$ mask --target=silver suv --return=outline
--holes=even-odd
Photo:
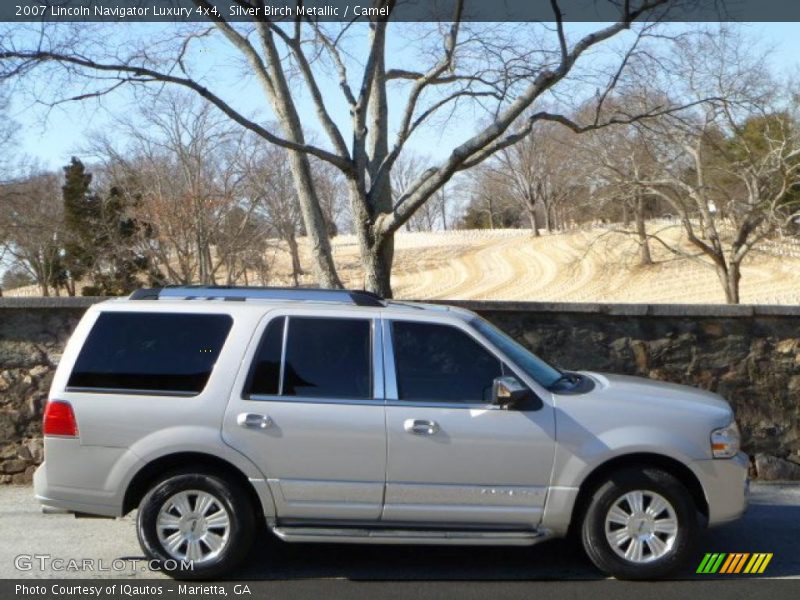
[[[683,386],[609,374],[562,371],[546,363],[474,313],[457,308],[390,301],[365,292],[268,288],[171,287],[141,291],[90,307],[68,343],[54,379],[43,423],[46,461],[35,474],[35,494],[43,506],[115,518],[138,508],[137,531],[143,551],[178,577],[210,578],[226,573],[246,557],[261,522],[285,542],[529,545],[575,531],[596,567],[619,578],[657,578],[675,569],[687,558],[702,527],[737,519],[746,507],[747,465],[730,405],[718,395]]]

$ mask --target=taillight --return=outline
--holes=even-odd
[[[49,401],[46,406],[43,421],[43,435],[49,435],[73,437],[78,437],[78,430],[77,425],[72,407],[68,402],[62,401]]]

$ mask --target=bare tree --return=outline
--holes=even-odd
[[[118,129],[125,132],[130,141],[126,147],[101,135],[95,153],[103,157],[110,169],[119,173],[129,182],[127,193],[137,195],[135,218],[144,224],[142,244],[155,265],[172,281],[183,283],[216,283],[221,276],[228,282],[232,274],[222,274],[223,267],[237,270],[237,257],[246,251],[247,244],[254,242],[253,236],[265,236],[265,230],[254,226],[255,201],[243,194],[246,174],[243,164],[249,151],[245,130],[232,127],[228,120],[214,111],[209,104],[198,102],[185,94],[165,94],[158,97],[133,119],[119,119]]]
[[[405,228],[409,231],[432,231],[438,228],[446,231],[448,222],[448,193],[444,185],[432,198],[418,209],[408,220],[405,224]],[[391,174],[391,188],[393,196],[393,203],[397,201],[418,179],[426,164],[430,164],[430,159],[407,151],[397,159]]]
[[[661,168],[650,177],[643,177],[636,182],[649,193],[657,196],[673,207],[678,216],[686,238],[698,257],[707,260],[716,272],[728,303],[738,303],[742,261],[757,245],[800,214],[800,125],[784,113],[755,115],[735,119],[732,112],[723,109],[697,124],[697,129],[693,134],[681,133],[672,139],[674,154],[659,157]],[[675,254],[685,254],[682,248],[655,234],[650,236]],[[727,136],[715,127],[721,125],[727,127]]]
[[[580,188],[582,168],[573,151],[575,134],[555,123],[544,122],[538,124],[529,136],[515,145],[504,149],[486,163],[485,176],[494,180],[499,188],[505,190],[505,196],[513,200],[527,217],[533,236],[540,236],[539,215],[543,217],[544,227],[549,234],[553,231],[556,209]]]
[[[303,224],[293,185],[285,151],[276,147],[257,146],[251,149],[243,165],[245,176],[245,186],[244,193],[252,200],[257,211],[271,234],[286,243],[291,260],[293,282],[296,287],[299,283],[299,278],[304,272],[301,265],[298,238],[303,235]]]
[[[647,218],[652,215],[648,208],[658,196],[650,193],[640,185],[640,181],[653,175],[658,167],[648,148],[643,131],[634,127],[621,126],[608,128],[582,136],[576,151],[578,157],[586,164],[593,164],[594,168],[589,176],[592,189],[591,199],[585,209],[593,214],[608,217],[622,216],[622,229],[617,231],[633,234],[639,246],[639,264],[645,266],[653,263],[647,226]]]
[[[270,251],[275,249],[275,244],[266,234],[269,228],[267,223],[256,210],[251,210],[250,201],[236,198],[236,209],[227,211],[217,231],[214,249],[224,270],[225,285],[248,284],[252,280],[264,285],[268,282],[272,263]]]
[[[643,190],[660,198],[677,212],[684,235],[697,257],[713,267],[729,303],[738,303],[742,261],[757,245],[800,214],[800,123],[797,118],[796,96],[781,93],[771,76],[764,54],[754,53],[752,45],[734,31],[724,30],[718,34],[704,36],[699,42],[685,45],[680,64],[690,93],[718,98],[678,117],[666,116],[642,131],[642,138],[648,141],[649,161],[658,166],[653,172],[639,172],[637,182]],[[661,236],[650,236],[675,253],[684,251]]]
[[[4,250],[15,266],[24,269],[37,283],[43,296],[49,296],[52,290],[57,296],[63,281],[63,269],[61,263],[61,253],[63,246],[63,216],[60,178],[57,174],[42,171],[34,167],[27,176],[0,186],[0,242]]]
[[[347,205],[347,194],[342,173],[329,163],[316,159],[312,159],[313,176],[323,215],[324,223],[328,237],[332,238],[341,233],[352,230],[352,226]]]
[[[459,222],[459,229],[472,229],[523,228],[529,222],[527,212],[520,212],[518,200],[514,195],[505,177],[498,177],[496,170],[485,164],[471,171],[468,191],[469,199],[464,209]]]
[[[359,239],[368,289],[391,296],[390,273],[393,254],[393,235],[458,172],[470,168],[527,136],[536,121],[550,120],[582,132],[614,122],[629,122],[675,110],[676,106],[652,106],[637,114],[600,118],[604,97],[652,54],[641,49],[673,0],[634,0],[609,3],[619,9],[617,21],[576,37],[566,30],[558,0],[551,0],[554,24],[482,24],[471,28],[462,22],[463,0],[456,0],[451,22],[395,28],[399,31],[421,31],[412,47],[420,49],[413,69],[387,66],[387,31],[391,21],[380,16],[367,23],[324,24],[299,18],[293,22],[277,22],[258,16],[249,24],[234,24],[212,15],[212,26],[172,32],[167,39],[120,40],[85,27],[46,27],[42,36],[14,29],[0,38],[2,77],[18,77],[43,67],[47,76],[67,75],[67,83],[49,96],[47,103],[101,96],[129,84],[171,84],[191,90],[219,108],[225,115],[270,143],[287,149],[300,208],[311,243],[315,275],[323,286],[338,286],[319,197],[311,173],[311,156],[337,167],[347,182],[353,226]],[[258,81],[282,130],[278,134],[248,117],[202,78],[192,52],[202,48],[215,31],[223,37],[245,62],[249,73]],[[445,158],[427,167],[405,193],[393,202],[390,175],[402,150],[417,131],[454,113],[464,104],[485,108],[491,119],[453,147]],[[534,102],[561,87],[578,85],[579,78],[570,78],[587,52],[630,28],[637,19],[650,20],[625,40],[629,48],[617,59],[588,65],[580,80],[585,89],[598,89],[596,119],[576,123],[561,112],[529,110]],[[345,135],[330,110],[320,86],[332,69],[350,113],[349,135]],[[325,146],[312,143],[298,108],[298,97],[309,96],[319,128],[326,135]],[[389,93],[406,95],[396,127],[389,128]],[[373,7],[394,9],[395,0],[373,0]],[[261,7],[261,0],[241,0],[240,4]],[[205,0],[194,0],[199,7],[211,8]]]

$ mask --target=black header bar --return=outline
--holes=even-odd
[[[0,22],[203,22],[212,19],[222,19],[232,22],[245,22],[261,19],[288,21],[298,18],[330,22],[346,22],[384,17],[397,22],[431,22],[452,20],[457,0],[398,0],[390,11],[384,4],[369,0],[226,0],[1,0],[0,5]],[[654,11],[648,12],[645,21],[702,22],[732,21],[745,22],[800,22],[800,3],[795,0],[669,0]],[[465,0],[461,20],[469,22],[551,22],[556,19],[550,0]],[[558,0],[558,6],[565,22],[601,22],[618,20],[624,0]],[[653,0],[629,0],[632,8]]]

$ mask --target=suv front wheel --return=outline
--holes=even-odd
[[[654,579],[662,577],[678,569],[690,556],[699,531],[696,507],[689,492],[681,482],[667,472],[653,468],[622,470],[614,474],[594,491],[582,524],[582,542],[587,555],[599,569],[619,579]]]
[[[238,485],[214,475],[183,472],[172,474],[157,482],[144,497],[140,503],[137,520],[137,532],[141,548],[149,559],[158,561],[160,569],[175,577],[185,579],[215,578],[235,568],[246,556],[253,542],[254,512],[245,491]]]

